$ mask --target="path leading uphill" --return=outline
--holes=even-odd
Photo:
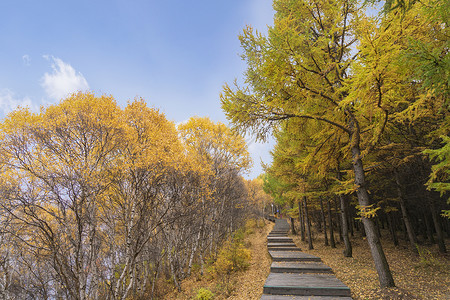
[[[308,299],[313,300],[329,300],[333,299],[346,300],[352,299],[350,289],[333,275],[331,268],[321,262],[319,257],[301,252],[301,249],[296,246],[291,238],[288,237],[289,225],[285,219],[276,219],[274,228],[267,237],[267,244],[268,250],[273,262],[271,266],[270,273],[265,283],[261,300],[304,300]]]

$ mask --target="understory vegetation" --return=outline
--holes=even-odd
[[[181,291],[176,290],[172,285],[166,285],[167,292],[163,299],[177,299],[181,300],[200,299],[213,299],[217,300],[226,299],[259,299],[262,294],[262,288],[270,269],[270,259],[267,251],[266,238],[273,225],[269,222],[259,218],[259,219],[248,219],[245,226],[241,228],[224,244],[215,258],[209,261],[204,273],[201,273],[199,269],[194,272],[191,277],[183,281]]]

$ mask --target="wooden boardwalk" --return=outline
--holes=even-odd
[[[351,296],[350,289],[333,275],[331,268],[321,262],[319,257],[301,252],[300,248],[296,246],[292,239],[287,236],[290,228],[286,220],[276,220],[274,228],[267,238],[268,242],[268,250],[273,261],[271,267],[270,273],[264,285],[264,294],[260,300],[330,300],[334,299],[339,300],[351,300]]]

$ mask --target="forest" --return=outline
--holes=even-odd
[[[407,243],[409,252],[420,255],[422,245],[434,245],[441,254],[447,253],[450,233],[450,191],[449,0],[443,0],[366,2],[347,0],[274,0],[274,22],[266,36],[247,25],[239,36],[247,69],[242,83],[225,84],[220,97],[221,106],[231,126],[201,116],[176,125],[156,108],[149,107],[144,99],[137,98],[121,108],[112,96],[97,96],[90,92],[79,92],[35,112],[19,107],[0,122],[0,295],[5,299],[163,299],[166,284],[180,291],[182,281],[195,274],[205,275],[213,264],[215,272],[224,267],[227,275],[247,265],[223,260],[224,247],[238,241],[234,255],[250,256],[241,246],[239,231],[249,219],[275,214],[289,219],[292,234],[297,235],[312,249],[319,233],[328,247],[343,247],[343,256],[352,257],[352,236],[367,241],[381,288],[395,287],[395,282],[380,240],[389,238],[394,244]],[[277,143],[272,151],[273,162],[264,166],[265,173],[250,181],[243,177],[252,165],[245,135],[253,135],[263,142],[272,135]]]
[[[419,243],[436,243],[441,253],[447,252],[445,241],[450,229],[449,214],[450,167],[449,34],[449,1],[365,1],[335,0],[297,1],[274,1],[274,24],[265,36],[248,25],[239,37],[243,51],[242,57],[247,65],[243,83],[225,84],[221,97],[222,108],[235,129],[242,133],[250,133],[262,140],[273,134],[277,143],[272,152],[274,162],[266,168],[265,189],[280,206],[289,208],[288,212],[292,225],[297,218],[302,240],[308,240],[310,249],[314,247],[311,232],[311,218],[324,236],[325,242],[335,247],[333,230],[337,229],[345,247],[344,256],[352,256],[352,248],[348,236],[359,230],[368,242],[381,287],[394,287],[395,283],[380,240],[381,229],[387,228],[392,240],[397,244],[400,237],[406,237],[413,252],[418,252]]]
[[[2,121],[0,135],[0,191],[1,195],[0,218],[0,294],[5,299],[126,299],[142,297],[146,299],[158,294],[158,281],[170,280],[175,287],[196,268],[203,272],[205,261],[215,255],[229,235],[242,225],[245,217],[252,214],[255,206],[248,203],[247,183],[241,176],[251,163],[245,140],[223,124],[213,122],[207,118],[194,117],[177,126],[168,120],[157,109],[149,108],[143,99],[134,99],[122,110],[111,96],[97,97],[90,93],[77,93],[59,103],[41,109],[40,113],[33,113],[26,109],[18,109]]]

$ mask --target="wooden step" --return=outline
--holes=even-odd
[[[268,249],[271,251],[296,251],[300,252],[301,250],[300,248],[296,248],[282,247],[276,247]]]
[[[295,251],[275,251],[269,250],[269,253],[273,260],[274,261],[292,261],[290,262],[297,261],[303,262],[308,261],[322,261],[319,257],[301,252]]]
[[[270,272],[277,273],[332,273],[332,269],[328,266],[320,262],[276,262],[274,261],[271,266]]]
[[[272,248],[268,248],[268,250],[273,251],[301,251],[301,249],[297,247],[270,247]]]
[[[291,295],[287,296],[288,295],[261,295],[263,296],[259,299],[262,300],[352,300],[352,298],[350,297],[327,296],[295,296]]]
[[[279,246],[286,247],[297,247],[295,243],[273,243],[271,242],[267,244],[268,248],[273,247],[281,247]]]
[[[348,297],[351,296],[350,289],[333,275],[319,274],[304,274],[282,273],[270,273],[265,283],[263,290],[264,294],[281,295],[317,296],[337,296],[341,297],[344,296]]]
[[[292,238],[286,237],[267,237],[268,244],[269,243],[293,243],[293,242]]]

